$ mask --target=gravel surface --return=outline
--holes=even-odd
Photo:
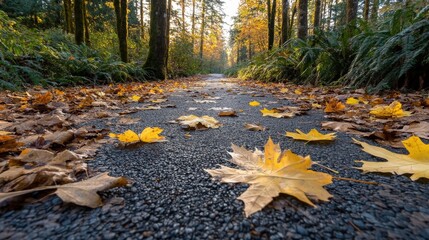
[[[339,132],[335,143],[323,144],[309,144],[284,137],[285,131],[320,129],[320,122],[324,120],[322,111],[312,111],[307,115],[287,119],[263,118],[259,112],[260,107],[250,107],[247,103],[255,99],[269,108],[291,104],[284,100],[278,100],[267,94],[263,97],[252,97],[249,89],[240,90],[232,81],[226,82],[221,75],[210,75],[197,87],[187,91],[173,93],[168,99],[168,104],[175,104],[178,108],[164,108],[160,110],[138,112],[129,116],[142,119],[140,123],[129,126],[109,126],[114,133],[130,129],[139,131],[148,126],[157,126],[165,129],[164,134],[169,141],[165,143],[158,143],[123,149],[111,144],[104,145],[96,158],[89,162],[90,169],[109,172],[114,176],[126,176],[134,182],[130,187],[114,189],[101,194],[106,203],[104,207],[91,209],[63,203],[58,197],[51,197],[45,201],[27,205],[13,210],[6,207],[0,208],[0,239],[199,239],[387,239],[429,239],[429,196],[428,185],[422,181],[414,182],[406,176],[385,175],[373,173],[364,174],[352,167],[360,166],[355,160],[378,160],[360,150],[359,146],[353,144],[350,136]],[[328,202],[319,202],[317,208],[310,207],[289,196],[281,196],[264,209],[248,218],[244,216],[243,203],[236,199],[248,187],[244,184],[231,185],[213,181],[203,169],[217,168],[219,163],[227,165],[231,142],[252,149],[262,149],[269,136],[283,148],[288,148],[299,155],[311,155],[311,159],[340,172],[336,176],[376,182],[381,185],[372,185],[336,179],[327,189],[334,197]],[[222,121],[222,128],[190,132],[191,138],[185,137],[186,131],[176,124],[167,123],[181,116],[191,114],[212,116]],[[234,118],[220,118],[211,107],[227,107],[242,111]],[[251,132],[243,127],[245,123],[260,123],[270,129],[264,132]],[[214,103],[196,103],[193,99],[202,99],[202,92],[221,98]],[[108,128],[105,120],[86,124]],[[315,170],[328,172],[322,168],[315,166]],[[199,108],[190,112],[193,107]]]

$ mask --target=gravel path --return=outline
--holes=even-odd
[[[248,102],[256,100],[269,108],[291,104],[284,100],[277,100],[268,94],[264,97],[254,97],[250,94],[241,94],[238,86],[219,75],[211,75],[197,87],[188,91],[173,93],[169,98],[168,104],[175,104],[178,108],[166,108],[154,111],[142,111],[128,116],[142,119],[140,123],[134,125],[110,127],[113,133],[129,129],[139,131],[148,126],[157,126],[165,129],[164,134],[169,141],[165,143],[149,144],[134,148],[121,149],[109,144],[105,145],[94,160],[89,162],[91,169],[110,172],[114,176],[126,176],[134,182],[131,187],[115,189],[101,194],[107,203],[103,208],[91,209],[63,203],[56,197],[51,197],[47,201],[26,205],[18,209],[0,208],[0,239],[222,239],[387,239],[429,239],[429,196],[428,185],[423,182],[413,182],[406,176],[395,176],[370,173],[366,175],[353,168],[359,166],[354,160],[377,160],[360,150],[359,146],[353,144],[350,136],[339,132],[335,143],[325,144],[307,144],[284,137],[285,131],[293,131],[297,128],[307,131],[315,127],[320,130],[320,123],[324,118],[320,111],[312,111],[307,115],[286,119],[262,118],[258,108],[248,106]],[[337,176],[377,182],[381,185],[372,185],[336,180],[326,188],[334,197],[328,202],[319,202],[316,209],[287,196],[281,196],[264,209],[248,218],[244,216],[242,202],[236,199],[247,187],[243,184],[231,185],[213,181],[203,169],[216,168],[218,164],[227,164],[231,142],[249,149],[262,148],[269,136],[276,142],[280,142],[282,149],[289,148],[299,155],[311,155],[313,160],[341,172]],[[214,116],[224,124],[221,128],[191,132],[191,138],[185,138],[186,132],[177,125],[168,122],[180,116],[190,114]],[[245,110],[235,118],[219,118],[216,111],[208,109],[214,107],[226,107]],[[246,123],[261,123],[270,129],[264,132],[251,132],[242,127]],[[213,103],[196,103],[193,99],[201,99],[202,91],[220,99]],[[105,120],[87,124],[108,128]],[[327,171],[316,166],[317,171]],[[190,112],[193,107],[199,108]]]

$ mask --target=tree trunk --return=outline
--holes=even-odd
[[[274,40],[275,25],[276,7],[276,0],[272,0],[274,1],[272,3],[271,0],[267,0],[268,16],[268,50],[270,50],[273,48]]]
[[[66,33],[71,33],[75,32],[73,30],[72,13],[72,6],[71,0],[64,0],[64,17],[65,29]]]
[[[141,31],[140,35],[142,40],[146,39],[145,38],[145,34],[144,30],[145,32],[144,25],[144,1],[142,0],[140,0],[140,31]]]
[[[368,21],[369,15],[370,0],[365,0],[364,4],[363,17],[365,21]]]
[[[127,36],[128,34],[128,1],[126,0],[114,0],[114,5],[116,18],[117,34],[119,42],[119,47],[121,59],[124,62],[128,62]]]
[[[307,14],[308,8],[308,0],[299,0],[298,7],[298,38],[303,39],[304,39],[307,37],[308,33],[308,18]]]
[[[289,33],[288,35],[289,27],[289,13],[288,15],[289,9],[289,4],[288,0],[282,0],[282,16],[281,35],[281,45],[283,45],[289,38]]]
[[[327,28],[328,32],[330,30],[330,26],[332,15],[332,4],[333,0],[329,0],[329,7],[328,5],[329,10],[327,24]]]
[[[158,79],[166,79],[166,70],[165,59],[167,55],[168,50],[166,45],[167,11],[167,0],[151,0],[150,19],[150,29],[149,52],[148,57],[143,67],[151,73],[153,78]]]
[[[83,13],[84,21],[85,35],[84,33],[85,40],[84,40],[86,45],[89,46],[91,45],[90,41],[90,37],[89,22],[87,14],[87,0],[83,0]]]
[[[357,16],[358,0],[347,0],[346,13],[346,23],[350,23],[356,20]]]
[[[201,20],[200,37],[200,50],[199,55],[201,60],[203,60],[203,48],[204,40],[205,22],[205,17],[206,7],[205,0],[202,0],[202,7]]]
[[[185,15],[185,11],[186,7],[185,4],[185,0],[181,0],[181,14],[182,20],[181,18],[182,24],[182,37],[186,36],[185,35],[186,30]]]
[[[196,4],[196,0],[192,0],[192,17],[191,22],[192,20],[191,25],[192,25],[191,28],[192,28],[191,31],[192,45],[194,49],[195,43],[195,14]]]
[[[313,24],[314,28],[313,33],[320,27],[321,8],[321,0],[315,0],[314,15]]]
[[[288,36],[291,37],[292,37],[292,30],[294,26],[295,22],[294,19],[295,21],[295,16],[297,12],[297,2],[296,0],[292,6],[292,11],[290,24],[289,28],[289,32]]]
[[[371,19],[373,22],[377,21],[378,15],[379,4],[379,0],[373,0],[373,3],[371,11]]]
[[[75,24],[75,38],[76,44],[80,45],[84,43],[84,33],[85,29],[84,28],[84,10],[83,12],[84,4],[83,0],[75,0],[74,4]]]
[[[167,24],[166,31],[166,45],[167,51],[165,59],[166,72],[168,76],[168,65],[169,51],[168,51],[170,43],[170,22],[171,16],[172,4],[172,0],[168,0],[167,5],[167,21],[166,26]]]

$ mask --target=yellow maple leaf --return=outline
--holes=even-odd
[[[310,142],[311,141],[330,141],[335,139],[335,133],[322,134],[315,129],[311,129],[309,133],[303,133],[301,130],[297,129],[295,130],[299,133],[290,132],[286,132],[286,136],[289,137],[290,137],[296,140],[302,140]]]
[[[257,101],[251,101],[253,102],[249,102],[249,106],[255,107],[260,106],[260,103]]]
[[[350,105],[354,105],[359,104],[360,100],[353,97],[351,97],[346,100],[346,104]]]
[[[141,97],[136,95],[133,95],[131,98],[132,101],[138,102],[139,101]]]
[[[43,94],[37,94],[35,97],[34,103],[32,104],[39,105],[45,105],[51,102],[53,98],[53,94],[49,91]]]
[[[345,107],[345,106],[342,102],[335,98],[331,98],[326,104],[326,107],[324,111],[327,113],[333,113],[340,112],[344,111]]]
[[[373,107],[370,111],[370,114],[376,116],[374,117],[383,118],[389,118],[394,117],[398,118],[408,116],[412,115],[410,114],[412,113],[408,111],[404,111],[402,108],[402,104],[398,101],[394,101],[389,105],[381,105]]]
[[[286,93],[290,90],[287,88],[281,88],[280,91],[280,93]]]
[[[303,92],[299,89],[297,89],[293,92],[297,95],[301,95],[302,93]]]
[[[187,126],[189,129],[196,130],[204,130],[210,128],[219,128],[222,124],[214,118],[209,116],[201,116],[201,117],[194,115],[188,115],[186,116],[182,116],[177,119],[181,125]]]
[[[224,166],[218,169],[205,169],[211,176],[227,183],[246,183],[251,186],[238,198],[244,202],[245,206],[245,213],[247,217],[263,208],[281,193],[290,195],[312,206],[316,206],[307,196],[321,200],[326,201],[333,196],[322,187],[332,182],[332,176],[328,174],[309,170],[312,163],[310,156],[303,157],[295,154],[290,150],[282,152],[279,144],[274,144],[270,137],[265,146],[264,153],[256,149],[254,152],[249,151],[244,148],[232,145],[233,152],[229,154],[233,157],[230,161],[241,169],[236,169]]]
[[[293,112],[279,112],[278,110],[272,109],[271,110],[266,108],[265,108],[261,110],[260,111],[264,117],[267,116],[277,118],[289,117],[294,117],[295,115],[295,113]]]
[[[429,144],[423,143],[419,137],[413,136],[402,142],[409,153],[408,155],[395,153],[380,147],[375,146],[353,139],[355,143],[360,144],[363,148],[362,150],[374,156],[386,159],[388,162],[379,162],[357,161],[363,163],[362,168],[357,168],[367,172],[377,172],[401,174],[412,174],[411,179],[414,181],[420,178],[425,178],[429,179]]]
[[[161,134],[163,130],[163,129],[157,127],[151,128],[153,127],[147,127],[139,135],[135,132],[131,130],[128,130],[123,133],[119,134],[111,133],[108,135],[112,138],[116,138],[121,142],[129,144],[131,144],[139,142],[149,143],[160,142],[166,141],[164,136],[160,136],[159,134]]]

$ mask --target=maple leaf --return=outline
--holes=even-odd
[[[0,153],[15,152],[19,151],[18,148],[25,144],[18,142],[17,143],[15,136],[11,135],[0,135]],[[9,132],[5,132],[1,131],[4,133],[8,133]]]
[[[162,142],[166,141],[164,136],[160,136],[160,135],[163,131],[163,129],[157,127],[151,128],[153,127],[147,127],[139,135],[135,132],[131,130],[128,130],[123,133],[119,134],[110,133],[109,136],[112,138],[117,138],[120,142],[128,144],[131,144],[139,142],[149,143]]]
[[[141,98],[141,96],[135,95],[133,95],[130,99],[135,102],[139,102],[139,101]]]
[[[311,129],[309,133],[303,133],[301,130],[297,129],[295,131],[299,133],[287,132],[286,131],[286,136],[289,137],[290,137],[296,140],[302,140],[310,142],[311,141],[330,141],[335,139],[335,133],[322,134],[315,129]]]
[[[276,118],[281,118],[288,117],[288,118],[296,116],[295,115],[295,113],[291,112],[279,112],[278,110],[274,109],[269,110],[271,109],[263,108],[265,109],[260,110],[263,116],[268,116]]]
[[[251,101],[250,103],[249,101],[249,106],[255,107],[260,106],[260,103],[257,101]]]
[[[350,105],[354,105],[359,104],[360,100],[352,97],[348,98],[347,97],[346,104]]]
[[[331,98],[326,104],[326,107],[324,111],[327,113],[333,113],[340,112],[344,111],[345,107],[345,106],[342,102],[335,98]]]
[[[363,163],[362,168],[357,168],[367,172],[381,172],[386,173],[407,174],[412,174],[411,179],[414,181],[420,178],[425,178],[429,179],[429,144],[423,143],[419,137],[413,136],[402,142],[409,153],[408,155],[395,153],[380,147],[375,146],[353,139],[355,143],[360,144],[363,148],[362,150],[374,156],[382,158],[387,160],[387,162],[379,162],[357,161]]]
[[[65,202],[68,202],[87,207],[94,208],[101,206],[102,202],[100,196],[96,193],[98,192],[106,190],[117,187],[125,186],[128,182],[126,178],[122,177],[114,177],[108,176],[108,173],[103,173],[83,181],[61,185],[49,186],[40,187],[27,190],[12,192],[4,193],[0,193],[0,202],[34,192],[56,189],[55,194]]]
[[[53,97],[53,94],[49,91],[44,94],[37,94],[33,103],[35,105],[45,105],[52,101]]]
[[[394,101],[389,105],[384,105],[376,106],[371,109],[370,114],[376,116],[374,117],[383,118],[389,118],[394,117],[399,118],[412,115],[410,114],[412,113],[408,111],[404,111],[402,108],[402,104],[398,101]]]
[[[238,198],[244,202],[245,206],[245,213],[247,217],[263,208],[271,202],[273,198],[278,196],[281,192],[295,197],[301,201],[315,207],[314,203],[309,200],[307,196],[326,201],[332,196],[322,187],[328,184],[332,183],[332,176],[328,174],[309,170],[312,163],[310,156],[303,157],[295,154],[290,150],[281,152],[279,144],[274,144],[270,137],[265,146],[264,153],[256,149],[254,152],[246,150],[245,148],[232,145],[233,152],[229,153],[232,158],[230,161],[242,169],[236,169],[224,166],[218,169],[205,170],[213,177],[227,183],[246,183],[251,186]]]
[[[186,116],[182,116],[177,119],[181,125],[187,126],[189,129],[204,130],[208,128],[218,128],[222,125],[215,118],[208,116],[204,116],[200,117],[195,115],[188,115]]]

